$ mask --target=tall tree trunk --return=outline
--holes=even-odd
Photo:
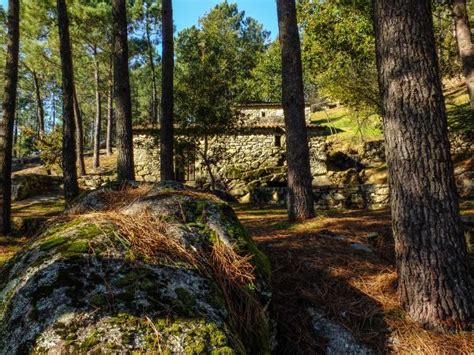
[[[77,181],[76,160],[76,154],[75,147],[76,141],[75,137],[74,106],[75,96],[74,77],[71,46],[69,32],[69,22],[65,0],[57,0],[58,23],[59,27],[60,51],[62,75],[63,99],[63,148],[62,157],[64,188],[64,193],[66,204],[70,204],[73,200],[79,194],[79,190]]]
[[[13,148],[13,155],[14,157],[18,157],[19,156],[18,147],[18,136],[19,138],[18,129],[18,112],[17,110],[16,115],[14,127],[14,131]]]
[[[106,143],[106,153],[109,157],[113,154],[112,147],[113,121],[114,117],[113,96],[113,84],[111,84],[109,89],[108,100],[108,107],[107,122]]]
[[[100,165],[100,144],[102,116],[101,103],[100,82],[100,78],[99,63],[97,57],[97,50],[95,47],[94,50],[95,77],[96,105],[96,115],[94,129],[94,142],[93,163],[93,167],[97,169]]]
[[[162,114],[160,118],[160,173],[161,181],[174,180],[174,169],[173,165],[174,155],[173,149],[174,139],[174,90],[173,86],[174,68],[174,50],[173,27],[173,21],[172,0],[162,0],[162,30],[163,42],[162,65]]]
[[[452,9],[455,28],[456,39],[457,41],[459,53],[462,64],[463,71],[469,95],[471,111],[474,111],[474,45],[473,47],[469,18],[467,12],[466,0],[453,0]]]
[[[134,180],[135,178],[133,155],[132,118],[132,111],[130,91],[128,56],[127,23],[126,4],[125,0],[113,0],[112,4],[113,12],[114,70],[116,119],[116,143],[118,155],[117,160],[117,171],[119,180]]]
[[[2,196],[0,210],[1,217],[0,222],[0,233],[7,234],[11,232],[11,184],[12,162],[12,152],[13,130],[15,118],[18,76],[19,46],[20,37],[19,24],[20,20],[19,16],[20,8],[20,4],[19,0],[9,0],[7,25],[8,33],[5,74],[5,80],[3,102],[3,118],[0,123],[0,183]]]
[[[37,74],[35,70],[32,70],[32,74],[34,83],[35,90],[36,104],[37,113],[38,127],[38,132],[40,137],[44,136],[45,128],[45,121],[44,116],[45,118],[43,102],[41,95],[41,90],[39,80]]]
[[[77,96],[77,92],[74,83],[74,95],[73,99],[74,111],[75,135],[75,143],[76,147],[75,150],[77,158],[78,165],[79,171],[79,176],[83,176],[86,175],[86,171],[84,159],[84,141],[83,126],[83,122],[82,115]]]
[[[153,45],[151,39],[149,17],[149,12],[148,14],[149,9],[147,4],[145,4],[146,9],[145,18],[146,22],[145,27],[145,31],[147,43],[150,66],[152,73],[152,87],[151,110],[151,123],[156,124],[158,119],[158,114],[157,91],[157,86],[156,71],[154,55],[153,49]]]
[[[312,190],[312,177],[310,167],[309,150],[305,119],[305,109],[300,42],[297,24],[295,0],[277,0],[277,4],[282,63],[282,95],[285,120],[287,142],[288,184],[288,216],[291,221],[302,221],[314,217],[314,208]]]
[[[442,330],[468,329],[474,315],[474,286],[468,267],[466,247],[460,222],[458,201],[447,132],[447,123],[435,47],[430,0],[375,0],[374,10],[378,68],[385,138],[390,179],[392,218],[399,280],[398,285],[401,302],[410,316],[427,328]]]

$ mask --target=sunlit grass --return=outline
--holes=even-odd
[[[329,142],[333,142],[335,149],[346,150],[350,149],[359,150],[364,142],[383,139],[383,134],[380,116],[375,114],[367,116],[363,114],[359,114],[343,106],[340,106],[335,108],[319,111],[311,115],[311,123],[327,127],[333,130],[331,136],[327,138]],[[474,118],[471,112],[469,104],[469,97],[464,87],[460,86],[459,88],[445,93],[446,105],[449,126],[451,130],[458,131],[474,129]]]
[[[328,109],[311,114],[312,123],[327,127],[333,130],[331,136],[327,139],[335,144],[335,148],[344,150],[351,149],[360,150],[364,142],[369,141],[378,140],[383,138],[380,119],[379,115],[369,115],[361,113],[351,112],[348,108],[342,107],[335,107],[337,108]]]

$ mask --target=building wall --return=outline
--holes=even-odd
[[[274,131],[272,132],[221,136],[209,139],[208,161],[211,161],[212,172],[216,179],[226,185],[222,187],[233,191],[236,195],[246,194],[251,187],[284,184],[286,177],[286,142],[282,131]],[[148,133],[134,135],[134,145],[135,163],[137,180],[152,182],[159,181],[159,139],[156,134]],[[326,174],[327,170],[325,162],[327,156],[325,150],[325,138],[317,135],[309,137],[311,158],[310,162],[314,178]],[[204,152],[204,140],[200,139],[196,153],[195,168],[195,181],[205,183],[209,178],[208,170],[202,157]],[[179,140],[186,141],[186,137],[180,137]]]
[[[253,202],[258,204],[273,203],[282,206],[285,202],[286,166],[285,137],[281,129],[270,128],[268,129],[256,129],[245,134],[223,136],[211,138],[208,143],[210,147],[209,158],[212,162],[212,172],[221,188],[225,189],[244,202]],[[373,209],[386,207],[389,202],[389,192],[386,177],[372,181],[370,177],[376,177],[381,170],[386,172],[385,155],[383,141],[366,142],[361,155],[356,157],[356,165],[339,169],[331,168],[331,158],[327,155],[328,148],[325,136],[320,135],[317,130],[309,130],[310,161],[313,178],[315,204],[319,209],[336,208],[366,208]],[[159,140],[155,133],[142,131],[134,136],[135,162],[137,180],[152,182],[159,181]],[[450,134],[452,153],[468,155],[474,153],[474,137],[472,133]],[[461,197],[474,196],[473,173],[472,167],[468,166],[455,171],[456,180]],[[193,182],[199,186],[205,186],[209,181],[209,175],[204,162],[200,157],[205,142],[201,139],[198,145],[200,154],[196,154],[195,171]],[[186,136],[180,136],[178,140],[187,141]]]

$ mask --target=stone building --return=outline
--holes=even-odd
[[[192,128],[185,131],[177,131],[178,148],[176,154],[176,175],[179,179],[191,184],[203,185],[214,179],[219,187],[226,189],[238,197],[247,194],[251,188],[262,186],[285,186],[286,164],[284,117],[281,104],[273,103],[255,103],[239,107],[242,117],[241,124],[237,130],[227,133],[222,133],[208,139],[208,152],[203,153],[205,143],[203,138],[198,138],[197,143],[190,147],[186,145],[192,140],[196,141]],[[134,141],[136,173],[137,179],[144,181],[159,181],[159,127],[134,127]],[[311,165],[315,179],[326,173],[325,160],[325,136],[329,133],[327,128],[309,123],[310,106],[306,106],[306,111],[308,119],[308,133],[311,152]]]
[[[264,205],[271,204],[284,205],[286,194],[286,156],[284,118],[281,104],[269,103],[257,103],[241,106],[242,124],[238,130],[219,134],[209,138],[206,143],[204,139],[191,130],[183,131],[177,130],[176,176],[188,184],[206,188],[214,180],[216,187],[228,191],[242,202],[251,202]],[[366,142],[361,151],[350,155],[346,152],[333,152],[327,139],[331,132],[328,128],[312,124],[309,120],[310,106],[306,108],[311,170],[313,175],[313,187],[315,203],[318,209],[342,208],[363,208],[376,209],[386,207],[389,202],[389,193],[383,141]],[[138,180],[154,182],[159,180],[159,127],[134,127],[134,140],[136,175]],[[473,136],[472,132],[468,134],[451,135],[452,154],[474,154]],[[474,167],[469,166],[461,171],[455,171],[459,190],[462,196],[474,196],[474,188],[472,181]],[[205,146],[210,148],[203,154]]]

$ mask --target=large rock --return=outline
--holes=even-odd
[[[270,272],[268,260],[257,248],[228,205],[213,197],[182,189],[160,186],[141,193],[131,189],[121,192],[104,189],[87,196],[65,216],[55,222],[4,266],[0,271],[0,354],[113,352],[184,353],[269,353],[271,345],[269,321],[266,309],[270,299],[268,287]]]
[[[21,174],[13,176],[12,181],[12,201],[19,201],[37,195],[45,194],[49,192],[57,190],[62,182],[61,177],[55,176],[36,174]]]

